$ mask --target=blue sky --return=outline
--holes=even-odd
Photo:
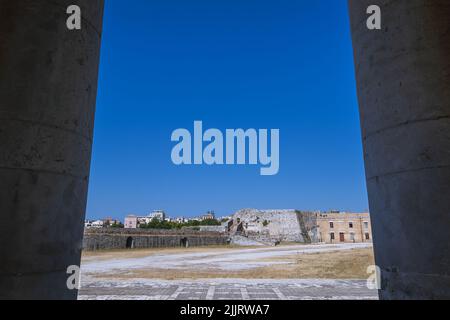
[[[227,0],[168,0],[160,1],[134,0],[130,1],[106,1],[95,132],[87,214],[89,218],[114,217],[121,218],[130,213],[146,214],[155,209],[164,209],[170,216],[195,216],[212,209],[219,215],[227,215],[242,208],[289,208],[323,210],[336,209],[356,211],[368,210],[351,44],[346,0],[295,1]],[[192,129],[194,120],[202,120],[205,128],[280,129],[280,173],[275,176],[260,176],[258,166],[175,166],[171,161],[171,133],[178,128]]]

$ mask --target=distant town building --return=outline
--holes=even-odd
[[[124,224],[124,228],[127,229],[134,229],[138,228],[138,217],[135,215],[129,215],[125,217]]]
[[[209,220],[213,220],[215,219],[215,215],[214,211],[208,211],[205,215],[201,216],[200,219],[202,221]]]
[[[85,220],[85,225],[84,223],[85,228],[89,228],[93,226],[92,225],[93,220]]]
[[[104,226],[104,221],[102,220],[94,220],[96,221],[92,221],[90,224],[90,227],[95,228],[103,228]]]
[[[155,210],[148,216],[152,219],[157,219],[161,221],[165,221],[166,219],[166,213],[162,210]]]
[[[177,218],[173,221],[180,224],[185,223],[189,221],[190,220],[183,217],[179,217]]]
[[[102,219],[103,223],[103,226],[107,226],[116,225],[121,223],[121,221],[117,219],[109,217],[105,217],[107,218]]]
[[[139,228],[139,225],[143,224],[147,224],[151,222],[153,219],[152,217],[148,216],[138,216],[137,219],[137,225]]]
[[[369,213],[349,213],[333,211],[329,213],[322,213],[317,216],[318,231],[321,242],[330,243],[351,243],[372,242],[372,234],[370,217]]]
[[[124,224],[124,228],[129,229],[135,229],[140,227],[140,225],[149,224],[152,220],[156,219],[160,221],[171,221],[166,217],[166,213],[162,210],[155,210],[147,216],[128,215],[125,219]]]
[[[121,221],[119,220],[108,217],[100,220],[85,220],[84,226],[86,227],[84,228],[103,228],[121,224]]]

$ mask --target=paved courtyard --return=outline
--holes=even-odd
[[[262,280],[236,279],[224,279],[185,281],[138,280],[112,281],[84,279],[79,298],[81,300],[199,300],[318,300],[377,300],[377,291],[367,289],[365,281],[357,280]]]

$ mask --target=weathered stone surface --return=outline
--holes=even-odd
[[[229,242],[229,238],[226,234],[217,232],[206,232],[190,230],[163,230],[141,229],[86,229],[83,241],[83,250],[89,251],[113,249],[150,248],[181,247],[191,247],[215,245],[227,245]]]
[[[80,264],[80,260],[92,142],[100,50],[103,0],[40,0],[16,0],[12,1],[0,1],[0,255],[0,299],[75,299],[78,291],[67,289],[67,267]],[[66,27],[67,7],[73,4],[82,8],[82,30],[70,31]]]
[[[270,243],[277,242],[292,242],[307,243],[318,242],[317,229],[316,214],[311,212],[303,212],[295,210],[266,210],[244,209],[235,213],[232,218],[231,232],[235,234],[243,233],[248,237],[258,241]]]
[[[366,26],[366,8],[374,2],[367,0],[349,0],[363,141],[369,201],[372,223],[376,263],[381,269],[382,282],[381,299],[450,299],[450,84],[450,2],[446,0],[379,0],[376,4],[380,6],[382,14],[382,30],[368,30]]]

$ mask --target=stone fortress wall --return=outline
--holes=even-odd
[[[317,212],[293,210],[269,210],[243,209],[235,213],[229,221],[220,226],[210,226],[177,230],[127,229],[86,229],[83,242],[83,250],[87,251],[134,248],[153,248],[192,247],[233,244],[250,246],[267,245],[276,245],[284,242],[305,243],[303,244],[354,242],[371,242],[372,237],[370,225],[370,214],[353,214],[349,213],[329,214],[324,214]]]
[[[319,242],[317,226],[317,214],[313,212],[307,212],[295,210],[266,210],[244,209],[235,213],[228,225],[229,232],[234,235],[242,235],[250,239],[268,243],[292,242],[305,243],[315,243]]]
[[[117,249],[150,248],[190,247],[220,245],[225,245],[229,243],[229,238],[225,233],[213,232],[206,232],[191,230],[162,230],[140,229],[117,229],[110,228],[106,229],[86,229],[84,234],[83,245],[83,250],[89,251]]]

